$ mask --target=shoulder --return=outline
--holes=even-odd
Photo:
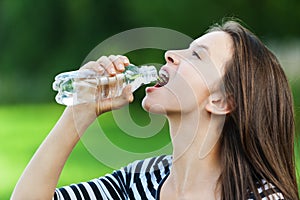
[[[163,155],[161,156],[153,157],[135,161],[124,167],[120,170],[117,171],[124,181],[124,186],[130,199],[155,199],[155,198],[160,182],[169,174],[172,163],[172,157],[169,155]]]
[[[147,158],[143,160],[137,160],[131,163],[122,169],[126,172],[133,173],[137,173],[142,174],[147,172],[151,172],[159,170],[168,170],[171,168],[172,162],[172,156],[170,155],[162,155],[160,156]]]
[[[157,189],[160,181],[166,176],[170,169],[172,161],[172,157],[167,155],[163,155],[161,156],[153,157],[142,160],[135,161],[124,167],[119,170],[115,170],[112,174],[107,174],[98,178],[96,178],[90,181],[63,187],[55,190],[54,199],[101,199],[106,197],[109,199],[154,199],[156,194]]]

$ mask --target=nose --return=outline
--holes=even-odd
[[[177,51],[167,51],[165,54],[165,59],[167,63],[171,63],[177,65],[181,62],[180,61],[179,57],[176,52]]]

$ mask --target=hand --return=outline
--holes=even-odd
[[[130,86],[126,86],[122,92],[122,93],[119,97],[101,99],[97,91],[101,90],[101,86],[97,87],[95,81],[94,83],[85,81],[81,82],[79,81],[77,84],[77,88],[80,96],[79,99],[81,98],[83,99],[88,97],[89,99],[94,98],[93,95],[97,94],[95,103],[87,103],[89,107],[88,110],[96,111],[96,115],[98,116],[103,113],[112,110],[120,108],[129,103],[133,101],[133,97]],[[82,72],[89,70],[91,70],[102,76],[114,76],[119,73],[122,73],[125,69],[130,63],[127,57],[121,56],[109,55],[111,56],[104,56],[100,57],[97,61],[91,61],[87,63],[78,70]]]

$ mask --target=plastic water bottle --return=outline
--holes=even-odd
[[[113,98],[121,95],[123,89],[126,85],[130,84],[133,92],[137,89],[142,85],[157,81],[158,77],[157,73],[157,69],[153,66],[143,66],[139,67],[132,65],[126,66],[124,72],[113,76],[102,76],[93,70],[88,69],[66,72],[57,75],[53,84],[53,90],[58,92],[55,98],[57,103],[68,106],[78,104],[91,102],[95,102],[102,99],[109,98]]]

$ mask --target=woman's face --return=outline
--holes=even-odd
[[[204,108],[205,104],[215,89],[214,87],[220,83],[225,63],[231,59],[232,51],[232,41],[230,37],[227,33],[220,31],[216,31],[204,35],[193,41],[187,49],[167,51],[165,55],[166,64],[161,68],[160,72],[166,81],[164,86],[160,87],[159,86],[149,87],[146,90],[146,95],[143,101],[143,105],[144,109],[150,112],[161,114],[182,113],[187,113],[195,110]]]

